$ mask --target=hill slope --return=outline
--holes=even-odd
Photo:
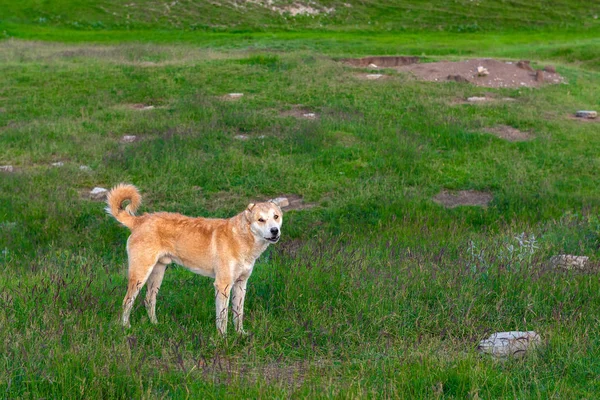
[[[363,0],[325,0],[311,1],[261,0],[220,0],[204,1],[182,0],[159,0],[122,2],[118,0],[78,0],[74,1],[60,0],[53,1],[27,0],[17,2],[10,0],[0,0],[0,20],[31,24],[56,25],[87,29],[126,28],[146,29],[150,28],[195,30],[232,29],[254,30],[275,29],[295,29],[308,28],[315,29],[387,31],[416,30],[439,30],[459,32],[488,31],[503,29],[586,29],[600,27],[600,5],[570,0],[543,1],[501,0],[495,1],[481,0],[425,1]]]

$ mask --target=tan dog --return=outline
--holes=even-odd
[[[270,243],[276,243],[280,237],[283,211],[273,202],[251,204],[241,213],[229,219],[190,218],[176,213],[164,212],[134,216],[135,212],[141,203],[141,197],[135,186],[121,183],[110,191],[107,198],[107,212],[132,231],[127,243],[129,266],[128,290],[123,302],[122,325],[130,327],[129,318],[135,298],[146,282],[148,286],[145,303],[151,323],[157,323],[155,310],[156,298],[168,263],[174,262],[196,273],[214,278],[216,293],[216,326],[221,335],[226,334],[229,300],[231,294],[234,325],[237,333],[243,333],[243,309],[247,283],[256,259],[263,253]],[[127,199],[130,203],[123,209],[121,204]]]

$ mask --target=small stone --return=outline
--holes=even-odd
[[[597,118],[597,112],[595,111],[585,110],[581,110],[576,112],[576,117],[581,118],[593,119]]]
[[[534,71],[530,64],[530,61],[526,60],[519,60],[516,65],[520,68],[529,71]]]
[[[290,203],[289,202],[288,198],[284,197],[279,197],[277,198],[271,199],[270,202],[272,202],[276,204],[281,208],[289,206]]]
[[[372,63],[368,65],[368,69],[369,68],[377,69],[378,67],[378,66]]]
[[[93,200],[105,200],[107,196],[108,192],[108,190],[104,188],[100,187],[94,187],[90,192],[90,198]]]
[[[556,70],[554,66],[548,65],[544,67],[544,71],[550,73],[556,73]]]
[[[230,99],[235,99],[243,97],[244,94],[242,93],[230,93],[226,95],[228,96],[226,97],[232,98]]]
[[[380,78],[384,75],[380,74],[367,74],[366,77],[366,79],[373,80],[375,80]]]
[[[463,76],[461,75],[448,75],[446,79],[450,81],[455,81],[461,83],[469,83],[469,80]]]
[[[55,162],[51,164],[52,166],[56,167],[60,167],[64,166],[64,163],[60,161],[59,162]]]
[[[550,260],[550,265],[554,268],[569,270],[585,270],[590,257],[585,256],[565,255],[555,255]]]
[[[1,165],[0,168],[0,172],[7,172],[11,173],[14,172],[14,167],[11,165]]]
[[[151,105],[149,106],[145,106],[140,109],[142,110],[151,110],[155,108],[155,107]]]
[[[482,66],[478,66],[477,69],[477,73],[480,77],[489,75],[489,71],[484,67]]]
[[[84,171],[88,172],[92,170],[91,167],[90,167],[86,165],[82,165],[78,168],[82,171]]]
[[[480,342],[477,348],[479,352],[490,354],[496,357],[508,357],[512,356],[517,357],[522,357],[530,349],[532,349],[541,344],[541,337],[534,331],[511,331],[509,332],[500,332],[490,335],[488,339],[485,339]]]
[[[137,140],[137,136],[133,135],[126,135],[122,137],[121,140],[122,143],[131,143]]]
[[[484,102],[488,100],[486,97],[470,97],[466,99],[468,100],[466,101],[471,102]]]
[[[234,136],[235,139],[240,140],[248,140],[249,138],[249,136],[247,135],[242,134]]]
[[[316,118],[316,114],[314,113],[305,113],[304,112],[303,117],[310,119],[314,119]]]
[[[536,81],[542,83],[544,82],[544,72],[541,70],[537,70],[535,76]]]

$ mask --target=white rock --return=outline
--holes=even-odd
[[[550,260],[550,265],[554,268],[559,268],[569,270],[585,270],[587,264],[589,260],[589,257],[583,256],[567,255],[566,254],[553,256]]]
[[[82,165],[78,168],[82,171],[91,171],[91,167],[90,167],[86,165]]]
[[[14,167],[11,165],[1,165],[0,168],[0,172],[10,172],[10,173],[14,172]]]
[[[541,337],[534,331],[511,331],[509,332],[500,332],[492,334],[489,338],[481,341],[480,342],[477,348],[480,352],[490,354],[496,357],[506,357],[510,356],[519,357],[524,355],[528,349],[533,348],[541,344]]]
[[[130,143],[134,142],[137,138],[137,136],[133,135],[126,135],[121,138],[121,142],[126,143]]]
[[[591,111],[581,110],[576,112],[576,117],[583,118],[593,119],[597,118],[597,112],[595,111]]]
[[[378,67],[378,66],[372,63],[367,66],[370,68],[372,68],[377,69]]]
[[[94,187],[90,192],[90,198],[93,200],[102,200],[106,199],[108,192],[108,190],[104,188],[100,187]]]
[[[247,135],[242,134],[234,136],[235,139],[242,140],[248,140],[249,138],[249,136]]]
[[[60,167],[64,166],[64,163],[59,161],[59,162],[52,163],[51,165],[55,167]]]
[[[270,200],[268,200],[276,204],[280,207],[285,207],[289,206],[289,202],[288,198],[284,197],[279,197]]]
[[[316,114],[314,113],[304,113],[303,115],[305,118],[312,119],[316,118]]]
[[[478,76],[485,76],[489,75],[489,71],[484,67],[482,66],[478,66],[477,69]]]
[[[149,106],[145,106],[140,109],[142,110],[151,110],[155,108],[155,107],[151,105]]]
[[[486,97],[470,97],[466,99],[468,100],[466,101],[471,102],[484,102],[488,100]]]
[[[231,93],[227,94],[228,97],[233,99],[238,98],[240,98],[245,94],[241,93]]]
[[[366,79],[373,80],[381,78],[384,75],[380,74],[367,74],[366,77]]]

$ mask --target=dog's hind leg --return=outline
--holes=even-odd
[[[160,262],[164,259],[161,259],[161,261],[157,262],[149,276],[147,282],[146,291],[146,295],[145,304],[151,323],[155,324],[158,323],[156,315],[156,300],[157,294],[159,290],[163,279],[167,264]]]
[[[133,307],[134,302],[141,289],[144,285],[152,272],[154,267],[157,263],[157,256],[136,255],[132,257],[134,252],[128,251],[129,255],[128,289],[123,302],[122,324],[126,327],[130,327],[129,317]]]

